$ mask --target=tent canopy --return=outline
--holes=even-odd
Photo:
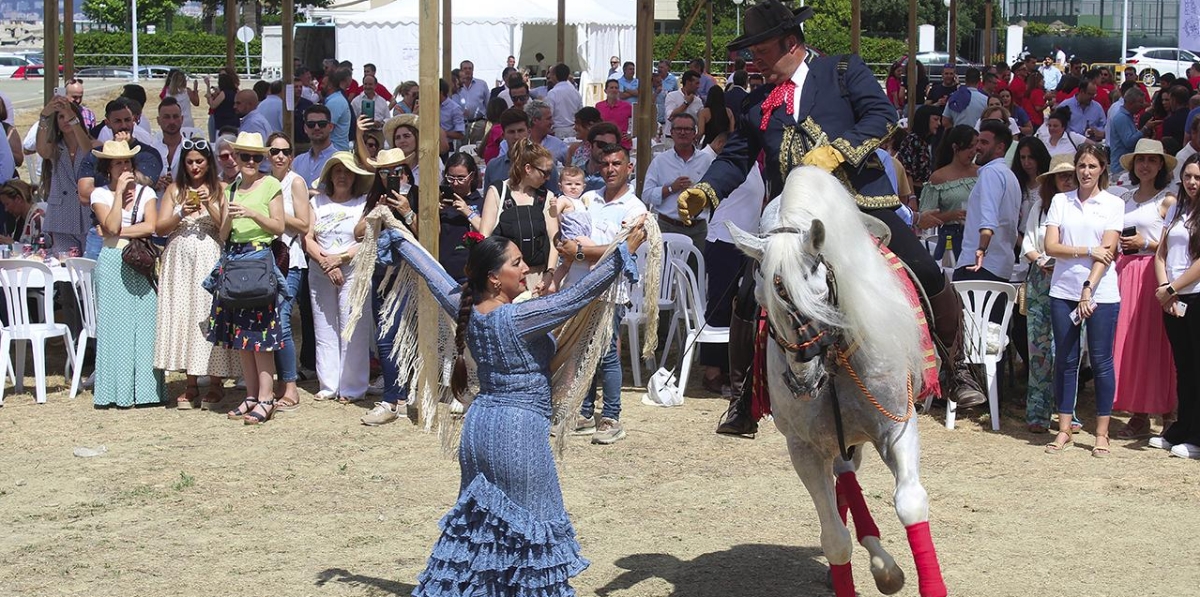
[[[453,0],[451,6],[453,26],[451,56],[454,65],[469,59],[475,64],[475,77],[491,85],[498,81],[508,55],[517,56],[519,66],[533,64],[535,53],[546,55],[545,66],[553,64],[555,57],[557,13],[557,0],[522,0],[518,2],[491,0]],[[361,76],[361,65],[375,63],[380,81],[393,87],[404,80],[417,80],[419,51],[418,0],[398,0],[373,10],[336,18],[338,60],[350,60],[356,67],[356,76]],[[585,86],[594,78],[603,79],[607,74],[608,57],[614,55],[633,58],[636,45],[634,0],[613,0],[605,6],[595,2],[568,2],[566,8],[567,36],[565,63],[581,72],[581,86]]]

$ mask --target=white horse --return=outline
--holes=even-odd
[[[788,176],[775,219],[773,205],[764,214],[761,237],[730,226],[736,245],[760,263],[757,297],[766,311],[775,342],[767,342],[767,366],[772,413],[777,427],[786,437],[793,466],[811,495],[820,520],[822,549],[828,559],[836,597],[855,597],[850,563],[852,547],[846,513],[852,512],[859,543],[871,553],[871,570],[880,593],[892,594],[904,587],[904,573],[882,546],[854,473],[861,460],[862,444],[872,443],[895,477],[894,505],[913,549],[921,597],[944,597],[947,593],[928,528],[928,496],[919,481],[919,442],[912,395],[920,391],[923,359],[918,318],[901,285],[868,231],[866,221],[839,180],[815,167],[801,167]],[[813,322],[837,341],[821,356],[802,363],[795,350],[802,340],[797,333],[801,321]],[[835,408],[839,409],[843,438],[853,455],[847,462],[839,445]]]

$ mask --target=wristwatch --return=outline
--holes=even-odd
[[[1166,290],[1167,294],[1171,296],[1175,296],[1177,292],[1174,288],[1173,286],[1172,286],[1168,283],[1166,286]]]
[[[575,256],[575,260],[581,262],[585,260],[585,256],[583,251],[582,244],[577,241],[576,248]]]

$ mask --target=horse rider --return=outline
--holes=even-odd
[[[896,128],[896,113],[868,66],[856,55],[818,57],[807,49],[801,24],[814,14],[810,6],[794,12],[778,0],[765,0],[746,10],[744,33],[728,45],[730,51],[749,49],[768,82],[746,97],[738,125],[721,152],[701,180],[678,197],[680,218],[686,222],[707,207],[717,209],[719,202],[743,182],[760,153],[764,151],[768,197],[779,196],[788,171],[802,165],[817,166],[833,174],[847,187],[862,212],[881,220],[891,230],[890,250],[911,269],[930,300],[935,323],[933,331],[942,346],[942,387],[961,409],[987,402],[963,358],[963,318],[961,301],[925,247],[895,211],[901,202],[875,150]],[[753,304],[753,275],[745,268],[730,327],[730,376],[734,397],[717,433],[754,434],[758,423],[751,418],[749,370],[753,357],[757,304]]]

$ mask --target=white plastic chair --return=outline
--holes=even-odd
[[[630,304],[621,323],[627,328],[628,342],[634,385],[642,388],[641,327],[646,324],[646,314],[642,309],[644,297],[642,283],[630,285]],[[643,280],[645,275],[648,249],[646,244],[642,244],[636,253],[639,279]]]
[[[999,404],[999,383],[997,377],[997,364],[1003,359],[1009,340],[1008,330],[1016,298],[1016,288],[1008,283],[985,281],[953,281],[954,289],[960,294],[964,309],[964,356],[967,363],[983,365],[986,371],[988,400],[990,409],[992,430],[997,432],[1000,427]],[[947,401],[946,429],[953,429],[958,405],[952,401]],[[1002,296],[1004,300],[1002,319],[998,324],[990,322],[990,316]],[[930,400],[927,399],[924,409],[928,410]]]
[[[710,343],[729,343],[729,328],[706,325],[705,313],[706,309],[706,299],[686,261],[679,259],[673,259],[668,262],[674,271],[673,279],[676,287],[678,311],[684,326],[683,331],[684,349],[680,356],[681,364],[679,383],[681,388],[686,388],[692,361],[695,355],[697,344]],[[671,340],[669,335],[667,347]]]
[[[70,374],[75,362],[74,355],[69,348],[74,342],[69,328],[64,324],[55,323],[51,301],[41,301],[44,323],[36,323],[29,307],[30,290],[44,289],[52,293],[54,276],[47,266],[31,260],[10,259],[0,261],[0,288],[3,292],[6,303],[8,325],[0,328],[0,359],[8,365],[11,344],[14,340],[18,341],[16,348],[16,365],[14,371],[15,393],[24,392],[25,341],[29,341],[33,347],[34,366],[36,385],[36,402],[42,404],[46,401],[45,342],[50,337],[64,337],[68,346],[66,374]],[[43,278],[43,285],[30,286],[30,275],[38,272]],[[0,383],[0,405],[3,404],[4,386]]]
[[[672,260],[680,260],[686,264],[691,261],[696,264],[695,275],[702,289],[706,288],[707,282],[706,268],[703,254],[686,235],[675,233],[661,233],[664,244],[663,259],[663,273],[659,296],[659,305],[660,313],[668,313],[670,317],[670,325],[665,346],[669,346],[682,316],[678,309],[677,285],[675,281],[676,274],[671,266]]]
[[[69,397],[73,399],[77,394],[79,386],[83,361],[88,339],[96,339],[96,295],[93,275],[96,264],[94,260],[82,258],[67,258],[66,264],[82,319],[82,328],[74,348],[73,359],[79,366],[74,367]]]

